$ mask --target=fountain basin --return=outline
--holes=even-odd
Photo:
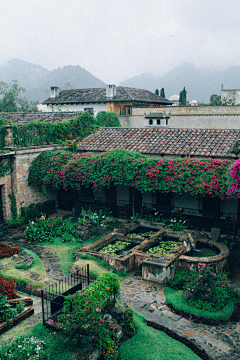
[[[212,256],[205,256],[201,257],[197,256],[190,256],[187,254],[181,255],[179,258],[179,266],[183,268],[188,270],[197,271],[198,267],[198,263],[204,263],[208,266],[213,267],[214,272],[223,272],[228,270],[228,260],[230,251],[226,245],[213,241],[206,239],[199,239],[197,243],[202,247],[216,249],[218,253]]]

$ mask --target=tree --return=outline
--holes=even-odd
[[[212,94],[214,95],[211,95],[210,100],[210,105],[214,106],[221,105],[222,105],[221,96],[216,94]]]
[[[185,86],[184,88],[181,92],[180,90],[179,103],[179,105],[182,106],[186,106],[187,93],[185,89]]]
[[[115,112],[109,111],[100,111],[96,116],[97,125],[101,127],[121,127],[121,125],[118,116]]]
[[[159,95],[159,90],[157,88],[155,91],[155,95]]]
[[[10,83],[6,83],[2,81],[0,83],[0,112],[16,112],[20,111],[24,112],[28,112],[30,109],[28,101],[23,95],[26,91],[23,87],[19,86],[18,81],[14,80]]]
[[[160,96],[164,98],[165,98],[165,92],[164,88],[161,88]]]

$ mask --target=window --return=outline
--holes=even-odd
[[[168,118],[166,118],[166,125],[168,125]]]
[[[92,115],[94,114],[94,108],[84,108],[84,111],[87,112]]]
[[[153,124],[153,120],[151,119],[149,119],[149,125],[152,125]]]
[[[130,106],[125,106],[125,114],[127,115],[131,115],[132,113],[132,107]]]
[[[161,120],[159,119],[157,119],[157,125],[161,125]]]

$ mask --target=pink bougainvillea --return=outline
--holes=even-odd
[[[149,191],[173,192],[178,194],[187,193],[194,195],[200,194],[205,195],[217,196],[221,198],[227,198],[237,195],[229,189],[229,168],[233,161],[225,160],[210,159],[206,160],[190,158],[182,159],[163,159],[157,160],[139,153],[129,152],[122,150],[113,150],[115,151],[106,152],[96,156],[88,153],[76,154],[64,151],[52,152],[46,152],[38,156],[33,162],[30,169],[29,178],[29,184],[42,190],[46,191],[48,187],[56,189],[62,188],[66,190],[70,188],[80,190],[81,186],[89,186],[96,190],[111,183],[133,187],[142,192]],[[230,171],[236,171],[236,166]]]

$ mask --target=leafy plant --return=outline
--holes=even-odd
[[[0,243],[0,259],[7,258],[8,258],[16,254],[18,254],[21,249],[23,245],[23,244],[19,247],[11,245],[7,245],[7,244]]]
[[[19,301],[16,306],[16,309],[17,313],[21,313],[24,309],[24,305],[25,306],[23,301]]]
[[[17,294],[16,293],[16,285],[14,281],[8,280],[2,277],[0,277],[0,296],[7,296],[8,301],[10,299],[16,298]]]
[[[178,268],[174,275],[174,278],[168,281],[167,286],[174,289],[183,290],[183,287],[188,283],[189,283],[194,275],[194,274],[192,271],[179,268]]]
[[[191,281],[184,286],[184,290],[182,294],[184,298],[191,306],[208,311],[217,311],[224,308],[230,299],[238,298],[237,290],[234,286],[230,284],[226,277],[223,281],[223,275],[219,275],[215,273],[208,267],[203,263],[198,263],[198,270],[194,277],[192,277]]]
[[[76,190],[80,190],[81,185],[90,186],[95,190],[109,186],[112,182],[116,185],[123,185],[133,187],[143,193],[147,191],[153,192],[158,191],[165,193],[171,192],[181,194],[185,193],[216,196],[223,198],[229,198],[231,194],[228,190],[229,186],[229,167],[232,161],[212,159],[208,160],[186,158],[182,160],[176,159],[164,159],[156,160],[139,153],[130,152],[118,149],[95,156],[87,153],[81,154],[74,154],[65,151],[47,152],[40,154],[32,163],[29,172],[29,185],[44,191],[51,188],[56,189],[62,188],[66,190],[71,187]]]
[[[169,254],[172,252],[175,247],[176,247],[177,243],[176,241],[166,241],[162,240],[164,241],[159,241],[159,245],[156,246],[151,248],[147,251],[147,253],[156,254],[164,255]]]
[[[106,224],[109,223],[113,222],[114,218],[103,211],[102,210],[98,211],[93,211],[90,209],[86,210],[82,208],[79,219],[78,220],[79,224],[83,224],[86,220],[87,219],[98,225]]]
[[[100,348],[105,348],[104,343],[104,339],[109,336],[109,332],[102,318],[103,307],[108,302],[113,300],[113,295],[117,296],[120,291],[120,283],[118,277],[112,273],[103,273],[100,278],[100,280],[85,290],[73,295],[69,295],[66,299],[63,309],[63,314],[58,316],[57,323],[58,328],[66,337],[71,342],[76,343],[80,341],[84,343],[89,342]]]
[[[112,244],[110,244],[106,246],[99,251],[100,253],[116,255],[116,253],[117,251],[125,249],[125,248],[132,243],[128,242],[122,241],[117,241]]]
[[[26,237],[27,241],[34,242],[38,241],[39,242],[47,241],[51,242],[54,241],[54,238],[61,237],[62,241],[64,242],[77,241],[81,242],[82,241],[78,234],[76,234],[76,225],[67,220],[64,220],[60,217],[50,215],[48,218],[43,214],[36,222],[33,221],[29,222],[29,226],[25,229]]]
[[[136,333],[136,326],[133,317],[133,312],[130,308],[126,308],[123,312],[123,319],[124,329],[127,335],[131,337],[135,335]]]
[[[10,325],[12,319],[16,316],[16,312],[12,309],[9,303],[6,295],[0,297],[0,319],[1,321],[5,321],[9,323]]]
[[[139,236],[140,237],[150,237],[156,233],[156,231],[148,231],[150,232],[140,233],[129,233],[125,236],[132,238],[137,237]]]

